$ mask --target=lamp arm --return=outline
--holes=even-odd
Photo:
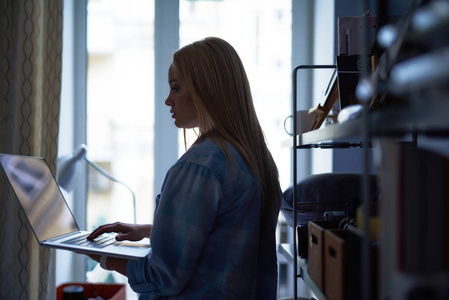
[[[109,174],[94,162],[85,157],[85,160],[94,168],[104,176],[112,181],[113,181],[122,185],[130,191],[132,195],[133,207],[133,211],[134,223],[136,223],[136,200],[135,194],[131,188],[123,182],[116,179]]]

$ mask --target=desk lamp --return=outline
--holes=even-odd
[[[136,214],[135,195],[129,186],[113,177],[104,170],[94,162],[87,158],[87,148],[85,144],[81,144],[74,150],[72,154],[67,155],[63,156],[58,159],[58,164],[57,179],[59,186],[68,192],[72,191],[80,176],[81,168],[83,162],[86,161],[90,165],[96,170],[111,181],[116,182],[122,185],[128,189],[132,193],[134,223],[136,223]]]

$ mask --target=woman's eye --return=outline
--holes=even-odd
[[[179,87],[178,87],[175,86],[170,89],[173,91],[178,92],[179,91]]]

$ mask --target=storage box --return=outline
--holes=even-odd
[[[344,300],[345,269],[346,257],[346,236],[348,232],[344,230],[326,230],[324,241],[325,246],[324,257],[324,292],[330,300]]]
[[[324,240],[324,292],[329,300],[357,300],[362,298],[361,283],[361,244],[362,240],[360,236],[349,230],[326,230]]]
[[[84,290],[84,298],[86,299],[90,298],[101,297],[105,299],[116,300],[126,300],[126,285],[122,284],[103,284],[81,283],[66,283],[57,287],[57,300],[63,300],[63,291],[64,287],[71,285],[81,286]]]
[[[320,290],[324,291],[324,283],[323,279],[324,271],[324,257],[323,253],[324,247],[324,233],[325,229],[338,228],[339,222],[331,221],[312,221],[308,223],[308,274],[315,284]]]

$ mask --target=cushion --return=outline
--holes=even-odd
[[[296,186],[297,220],[297,225],[305,225],[310,221],[323,220],[323,215],[325,211],[345,211],[346,206],[352,202],[357,207],[361,202],[361,194],[362,174],[354,173],[324,173],[310,176],[300,181]],[[291,186],[283,192],[281,209],[286,220],[289,225],[293,227],[293,186]],[[377,196],[377,184],[376,175],[369,175],[369,179],[373,197]],[[301,205],[302,202],[313,202],[312,205],[305,204]]]

